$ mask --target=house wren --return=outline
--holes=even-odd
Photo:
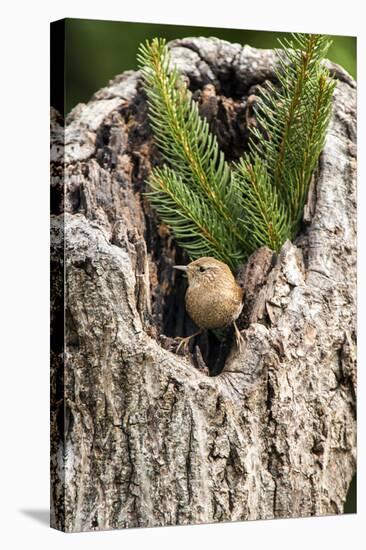
[[[201,333],[203,329],[215,329],[224,327],[234,324],[236,340],[240,350],[242,338],[235,322],[243,309],[243,290],[236,281],[229,267],[224,263],[211,257],[202,257],[185,266],[174,266],[174,268],[186,272],[188,279],[188,287],[185,297],[186,310],[191,318],[201,329],[189,337],[182,339],[177,352],[183,343],[186,346],[191,338]]]

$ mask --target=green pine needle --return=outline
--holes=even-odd
[[[257,114],[260,130],[256,128],[252,132],[254,138],[250,142],[251,157],[255,160],[258,153],[265,163],[271,187],[276,190],[289,218],[287,234],[278,233],[276,251],[283,245],[283,237],[291,239],[295,237],[300,225],[312,175],[322,149],[331,112],[332,98],[335,82],[330,79],[327,69],[322,65],[322,61],[331,43],[323,35],[304,35],[296,34],[293,41],[282,42],[283,50],[278,51],[280,61],[277,73],[278,87],[271,85],[269,91],[262,91],[261,104]],[[252,208],[249,201],[245,206],[245,213]]]
[[[266,165],[257,154],[251,158],[247,157],[242,158],[235,173],[238,189],[238,194],[241,200],[242,214],[243,218],[241,220],[247,229],[247,241],[251,251],[253,251],[262,246],[267,246],[273,250],[279,250],[282,245],[288,237],[290,226],[290,219],[288,209],[286,209],[281,197],[275,187],[271,185],[270,176]]]
[[[321,62],[329,46],[327,39],[319,35],[294,35],[295,42],[286,42],[279,53],[278,84],[263,92],[257,117],[261,129],[253,129],[249,144],[249,152],[232,167],[225,160],[224,155],[219,149],[216,137],[211,133],[207,121],[199,116],[198,106],[176,68],[171,68],[169,52],[164,40],[155,39],[140,47],[138,58],[148,99],[149,120],[158,146],[163,155],[165,165],[152,171],[149,181],[150,190],[148,195],[161,220],[169,226],[179,243],[193,259],[206,255],[213,256],[226,262],[233,268],[243,261],[257,248],[264,245],[278,251],[286,240],[295,236],[300,224],[312,174],[323,146],[330,114],[334,85]]]

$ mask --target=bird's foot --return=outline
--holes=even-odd
[[[189,344],[190,340],[196,336],[200,335],[202,332],[202,330],[200,330],[187,337],[181,337],[179,336],[175,337],[175,340],[179,341],[179,344],[176,350],[176,353],[178,353],[182,346],[184,351],[187,351],[188,349]]]
[[[236,343],[238,347],[240,353],[242,352],[243,348],[245,342],[243,337],[237,326],[235,320],[233,324],[234,325],[235,333],[235,337]]]

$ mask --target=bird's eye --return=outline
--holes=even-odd
[[[203,266],[200,266],[199,270],[201,271],[199,272],[203,272],[207,269]]]

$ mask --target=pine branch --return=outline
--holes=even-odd
[[[255,155],[253,159],[248,156],[241,159],[237,166],[235,173],[236,183],[240,191],[242,212],[243,218],[240,220],[247,229],[247,243],[251,251],[253,251],[262,246],[267,246],[273,250],[279,250],[289,235],[291,222],[288,213],[279,194],[275,187],[271,185],[270,177],[266,165],[258,155]]]
[[[191,94],[175,68],[170,71],[169,66],[169,54],[164,40],[154,39],[151,43],[140,47],[138,58],[143,76],[146,90],[149,100],[149,118],[158,145],[166,160],[177,172],[181,171],[183,176],[191,178],[191,183],[199,189],[202,189],[224,217],[228,215],[225,200],[229,192],[230,169],[225,161],[223,153],[219,151],[217,140],[210,132],[207,121],[200,118],[197,105],[192,99]]]
[[[266,166],[266,173],[261,176],[263,180],[261,188],[266,190],[263,200],[273,201],[273,193],[276,193],[276,203],[277,212],[272,211],[275,218],[270,225],[267,217],[258,210],[257,227],[266,227],[266,245],[279,250],[285,240],[293,238],[296,234],[300,224],[312,174],[323,146],[331,110],[332,99],[335,83],[329,79],[328,71],[320,64],[329,46],[327,39],[319,35],[294,35],[295,43],[288,41],[283,44],[283,51],[278,51],[280,61],[277,72],[278,86],[270,85],[268,90],[262,91],[261,102],[257,115],[260,127],[252,130],[249,160],[238,162],[236,178],[239,182],[243,175],[242,186],[244,194],[250,180],[249,172],[258,173],[254,168],[260,157]],[[255,204],[252,195],[246,195],[247,199],[242,206],[246,217],[250,216]],[[253,180],[252,185],[257,188],[259,182]],[[282,216],[286,211],[286,223]],[[271,208],[268,202],[266,212]],[[251,162],[252,168],[248,169]]]
[[[212,210],[210,204],[194,190],[190,189],[173,169],[167,166],[154,169],[149,181],[152,191],[148,193],[150,200],[163,221],[174,230],[174,234],[178,242],[187,252],[192,259],[204,256],[212,256],[223,261],[233,267],[242,261],[242,252],[234,247],[231,231],[222,221],[218,213]]]
[[[249,153],[231,168],[219,150],[216,137],[211,134],[206,120],[200,117],[197,105],[176,68],[171,68],[169,54],[164,40],[155,39],[141,46],[138,58],[148,99],[150,125],[165,162],[164,167],[153,169],[149,182],[151,190],[148,194],[161,219],[171,228],[177,240],[193,259],[208,254],[225,261],[233,268],[261,245],[265,245],[278,251],[286,239],[295,237],[300,224],[312,174],[323,146],[330,114],[334,85],[321,62],[329,46],[327,39],[319,35],[300,35],[294,35],[294,42],[288,41],[283,44],[283,51],[279,51],[278,85],[263,91],[257,116],[260,129],[253,129],[249,144]]]
[[[239,215],[238,198],[233,194],[232,175],[231,170],[218,146],[216,138],[210,131],[207,121],[199,116],[197,103],[193,100],[190,92],[175,68],[170,70],[169,54],[164,40],[154,39],[150,44],[142,45],[138,57],[148,98],[149,112],[149,120],[158,146],[166,162],[174,171],[179,190],[197,194],[197,199],[184,217],[185,249],[191,236],[196,241],[200,238],[197,233],[206,241],[210,232],[210,243],[215,243],[216,257],[228,257],[227,249],[230,251],[230,265],[245,258],[246,244],[244,230],[236,223]],[[172,228],[175,234],[182,234],[182,220],[178,211],[181,207],[179,191],[168,194],[167,190],[172,180],[173,172],[161,171],[155,178],[154,171],[150,180],[155,192],[150,197],[164,222]],[[177,224],[173,216],[169,216],[169,223],[163,206],[164,195],[169,203],[169,209],[173,208],[172,201],[176,200]],[[200,248],[189,246],[189,253],[192,259],[199,256]],[[201,219],[201,210],[208,210],[208,220]],[[163,179],[169,177],[169,182]]]
[[[311,86],[312,82],[312,72],[317,69],[315,61],[318,49],[324,38],[320,36],[310,35],[306,42],[299,36],[297,44],[305,49],[292,51],[292,43],[289,43],[290,49],[284,45],[284,50],[287,54],[289,61],[293,63],[293,67],[289,67],[282,62],[283,73],[277,71],[277,75],[282,88],[278,99],[283,100],[287,110],[283,124],[283,132],[280,140],[279,147],[274,173],[274,183],[278,188],[284,172],[290,134],[294,132],[297,121],[300,121],[300,114],[307,97],[307,91],[306,86]],[[283,97],[285,93],[287,97]]]

